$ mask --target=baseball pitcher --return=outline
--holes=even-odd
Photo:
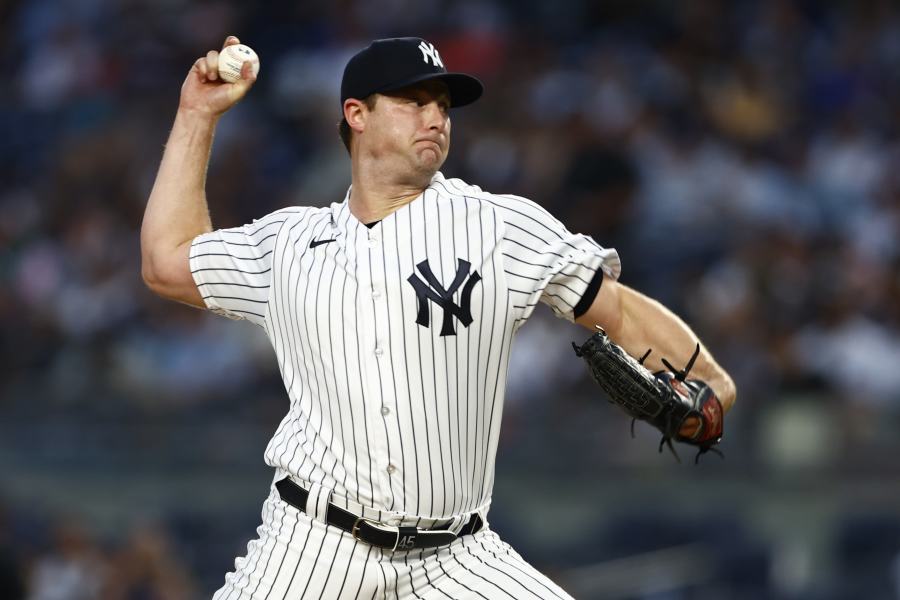
[[[255,82],[255,66],[246,61],[234,83],[221,80],[217,50],[195,61],[184,82],[175,120],[145,212],[141,235],[143,280],[160,296],[260,325],[272,342],[289,400],[288,411],[264,453],[275,473],[257,533],[214,598],[220,600],[327,598],[569,598],[566,592],[526,562],[491,530],[488,519],[510,350],[515,334],[542,301],[559,316],[586,326],[594,334],[576,349],[613,403],[660,428],[664,442],[683,441],[708,451],[721,437],[723,416],[735,399],[735,386],[684,322],[656,302],[617,282],[621,267],[617,252],[569,230],[536,203],[518,196],[492,193],[439,172],[451,145],[451,110],[477,101],[484,89],[476,77],[447,70],[436,46],[418,37],[376,40],[353,56],[345,67],[336,114],[352,167],[352,181],[345,197],[324,208],[288,207],[237,228],[214,230],[205,195],[205,175],[217,121],[249,92]],[[240,42],[229,36],[224,48]]]

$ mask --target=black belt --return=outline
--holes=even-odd
[[[385,528],[378,522],[360,517],[334,504],[328,502],[326,514],[326,522],[351,534],[354,538],[375,546],[391,550],[408,550],[418,548],[432,548],[447,545],[459,537],[477,532],[483,527],[483,522],[479,514],[475,512],[458,533],[447,530],[420,529],[415,527],[393,527]],[[274,485],[285,502],[304,512],[309,492],[286,477]]]

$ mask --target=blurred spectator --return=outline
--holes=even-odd
[[[102,600],[188,600],[194,597],[194,585],[185,569],[180,566],[175,551],[163,530],[155,527],[139,527],[133,531],[125,544],[110,560],[110,573],[101,596]]]
[[[216,425],[238,413],[242,425],[269,433],[275,410],[259,401],[282,390],[265,337],[253,327],[233,327],[199,311],[164,308],[141,284],[138,237],[141,215],[177,103],[179,86],[193,59],[234,32],[262,56],[260,80],[248,98],[221,122],[209,172],[210,208],[216,227],[235,226],[288,204],[322,205],[341,200],[349,184],[346,155],[336,135],[339,73],[347,57],[372,37],[415,34],[433,38],[450,68],[471,69],[485,80],[488,91],[476,110],[454,116],[453,150],[444,171],[498,192],[532,197],[569,225],[622,252],[624,282],[659,298],[683,314],[738,382],[740,416],[728,430],[729,460],[745,461],[750,473],[766,464],[765,436],[746,431],[765,421],[771,406],[811,395],[815,407],[879,424],[880,435],[853,436],[852,471],[873,468],[866,445],[879,443],[877,456],[896,456],[900,449],[894,426],[900,410],[900,115],[900,11],[895,2],[704,1],[689,3],[542,2],[357,0],[335,3],[174,2],[39,0],[0,3],[0,57],[7,83],[0,101],[0,305],[0,451],[24,463],[58,455],[85,468],[117,461],[129,465],[148,448],[166,446],[167,456],[216,456],[227,436]],[[638,450],[609,452],[627,436],[626,425],[584,400],[597,392],[565,360],[570,332],[540,313],[520,331],[509,379],[511,439],[549,440],[566,430],[567,469],[639,463]],[[15,564],[29,563],[30,598],[94,598],[110,572],[109,598],[189,598],[193,588],[163,536],[137,531],[109,565],[91,534],[68,523],[58,531],[49,553],[0,555],[0,598],[16,598]],[[531,470],[541,460],[555,468],[563,460],[537,443],[500,457]],[[187,416],[191,432],[169,439],[156,419]],[[842,456],[844,440],[837,439],[833,456]],[[877,468],[897,469],[887,458]]]
[[[59,525],[54,534],[53,547],[46,553],[37,559],[31,569],[28,600],[89,600],[98,598],[107,572],[101,553],[82,526],[71,519]]]

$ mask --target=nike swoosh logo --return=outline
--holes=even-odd
[[[336,239],[326,239],[322,240],[312,240],[309,246],[311,249],[323,244],[325,244],[336,241]]]

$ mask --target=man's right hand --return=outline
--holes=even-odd
[[[250,62],[244,62],[241,71],[241,79],[233,83],[227,83],[219,77],[218,69],[219,51],[211,50],[207,55],[196,60],[182,86],[179,107],[179,111],[187,111],[212,117],[218,117],[243,98],[255,81]],[[236,36],[227,36],[222,49],[228,46],[240,43]]]

